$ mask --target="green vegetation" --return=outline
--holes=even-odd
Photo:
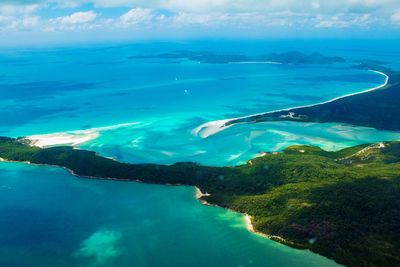
[[[362,94],[357,94],[326,103],[307,107],[290,109],[283,111],[271,112],[232,120],[227,122],[226,126],[238,123],[251,123],[267,121],[280,121],[317,122],[332,122],[347,123],[360,126],[363,126],[386,130],[400,130],[400,72],[396,72],[384,67],[370,63],[363,63],[353,67],[363,69],[372,69],[384,72],[390,77],[387,86],[381,89]]]
[[[4,138],[0,138],[0,157],[14,161],[27,161],[38,164],[48,164],[66,167],[81,176],[135,180],[152,183],[196,185],[203,191],[212,194],[201,198],[209,202],[251,215],[256,230],[265,234],[282,237],[279,241],[295,247],[308,248],[348,266],[400,266],[400,142],[388,142],[354,147],[335,152],[328,152],[312,146],[293,146],[286,149],[281,153],[268,154],[250,161],[245,165],[234,167],[208,167],[190,163],[178,163],[170,166],[151,164],[127,164],[101,157],[93,152],[64,147],[42,149],[30,146],[25,139]]]
[[[149,59],[154,58],[176,60],[186,59],[192,61],[210,64],[222,64],[244,62],[263,62],[267,61],[292,64],[324,64],[341,63],[345,62],[345,59],[336,56],[332,57],[326,56],[315,52],[308,55],[297,51],[292,51],[284,53],[273,53],[253,56],[237,54],[216,54],[211,52],[201,51],[199,52],[182,50],[170,53],[166,53],[157,55],[131,56],[130,59]]]

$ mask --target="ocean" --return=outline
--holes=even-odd
[[[244,116],[267,111],[322,102],[343,95],[376,87],[384,82],[384,76],[351,67],[362,59],[370,59],[386,62],[395,69],[400,55],[391,41],[381,41],[381,47],[374,42],[301,40],[237,41],[146,42],[127,44],[111,44],[27,49],[19,48],[0,48],[0,135],[13,137],[59,133],[69,136],[83,135],[90,138],[76,146],[125,162],[170,164],[180,161],[191,161],[214,166],[231,166],[241,164],[265,151],[277,151],[294,144],[316,145],[328,150],[335,150],[363,143],[400,139],[400,133],[334,123],[313,123],[273,122],[237,125],[206,138],[193,134],[194,129],[205,122]],[[77,179],[63,170],[12,163],[0,163],[0,213],[7,215],[0,219],[0,265],[5,266],[271,266],[337,266],[333,262],[310,252],[293,249],[248,232],[242,215],[214,207],[204,206],[194,199],[194,188],[138,184],[134,183]],[[294,50],[306,53],[319,52],[329,56],[340,56],[346,59],[345,63],[321,65],[258,64],[213,64],[182,58],[168,58],[160,55],[177,51],[189,51],[225,54],[256,55]]]

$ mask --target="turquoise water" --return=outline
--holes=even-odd
[[[170,163],[189,160],[212,165],[233,165],[240,164],[262,152],[282,148],[296,141],[318,145],[328,149],[337,149],[357,144],[377,141],[399,139],[398,133],[387,132],[332,124],[312,126],[297,124],[276,123],[242,127],[240,131],[234,127],[207,139],[202,139],[192,134],[192,130],[199,125],[209,121],[229,118],[324,101],[342,95],[367,89],[383,83],[384,77],[375,73],[350,68],[355,60],[364,58],[371,54],[370,48],[362,50],[366,55],[355,55],[353,50],[325,52],[330,55],[338,55],[349,59],[349,63],[320,66],[307,66],[252,64],[201,64],[183,59],[128,59],[136,55],[156,55],[160,53],[182,49],[220,53],[258,54],[294,49],[287,46],[289,42],[283,42],[278,50],[275,43],[264,46],[255,42],[242,45],[199,42],[172,44],[161,43],[128,45],[109,47],[80,47],[58,49],[14,50],[3,51],[0,61],[0,86],[3,97],[0,101],[1,112],[0,135],[15,136],[81,130],[127,123],[138,123],[134,125],[100,132],[100,137],[80,146],[123,161],[138,162]],[[307,48],[301,47],[305,52],[324,51],[317,43]]]
[[[243,216],[220,208],[201,205],[194,197],[194,187],[176,187],[122,182],[78,179],[58,168],[31,166],[13,163],[1,163],[0,168],[0,257],[1,266],[36,267],[105,266],[109,267],[132,266],[279,266],[303,267],[338,266],[331,261],[307,251],[296,250],[250,233],[245,227]]]
[[[238,125],[204,139],[191,133],[194,128],[205,122],[314,103],[377,86],[385,81],[383,77],[374,73],[351,68],[353,62],[363,58],[382,59],[395,67],[400,55],[389,43],[381,52],[374,43],[337,43],[275,41],[265,42],[238,42],[145,43],[124,45],[35,49],[4,49],[0,51],[0,135],[15,136],[84,130],[98,133],[98,137],[79,145],[125,162],[151,162],[168,164],[178,161],[194,161],[205,164],[222,166],[240,164],[264,151],[276,151],[293,144],[311,144],[334,150],[362,143],[400,139],[400,133],[332,123],[323,124],[280,122]],[[194,188],[160,186],[106,181],[80,180],[72,177],[64,171],[52,168],[0,163],[0,213],[8,215],[0,218],[0,266],[330,266],[334,263],[310,252],[291,249],[248,232],[241,215],[218,208],[203,206],[193,198]],[[201,64],[187,60],[145,59],[128,59],[136,55],[153,55],[182,49],[220,53],[258,54],[296,50],[307,52],[317,51],[350,59],[347,63],[321,66],[307,66],[252,64]],[[123,123],[135,123],[119,127],[115,126]]]
[[[128,57],[135,55],[150,55],[178,49],[207,50],[215,51],[207,45],[149,45],[134,46],[56,49],[18,50],[2,51],[0,58],[1,114],[4,119],[0,123],[0,133],[14,136],[84,129],[130,122],[157,122],[163,120],[169,121],[171,130],[184,126],[182,133],[206,121],[240,116],[299,105],[309,104],[330,99],[337,96],[370,88],[383,82],[384,77],[370,72],[349,68],[352,63],[334,65],[297,67],[288,65],[248,64],[199,64],[198,62],[154,59],[133,60]],[[239,51],[235,53],[258,54],[258,51]],[[272,51],[266,50],[262,53],[267,53]]]

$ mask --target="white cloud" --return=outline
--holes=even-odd
[[[359,13],[385,10],[389,11],[399,7],[399,0],[338,0],[332,1],[308,0],[304,1],[294,0],[271,0],[267,1],[257,0],[171,0],[90,0],[96,5],[102,7],[112,7],[119,6],[149,8],[164,8],[172,10],[176,12],[199,13],[211,12],[238,13],[261,12],[259,13],[278,12],[284,12],[288,11],[295,12],[309,12],[311,8],[325,14],[346,13],[344,12]],[[78,3],[83,1],[75,0]]]
[[[327,16],[318,16],[314,19],[315,21],[315,27],[318,28],[339,28],[360,27],[367,27],[371,25],[373,23],[377,22],[377,20],[371,18],[370,14],[365,14],[361,15],[357,14],[339,14],[337,15],[331,16],[325,17]]]
[[[189,28],[193,26],[207,28],[205,27],[219,28],[230,27],[249,28],[256,27],[289,26],[294,22],[290,21],[295,17],[303,23],[303,17],[290,12],[285,12],[265,14],[260,14],[256,12],[240,13],[235,13],[231,14],[220,12],[197,13],[191,12],[185,12],[171,13],[167,15],[159,12],[161,11],[150,9],[134,8],[119,17],[119,22],[114,26],[133,27],[140,25],[153,26],[159,29],[178,28]]]
[[[399,25],[400,25],[400,10],[397,10],[396,12],[391,15],[390,19],[392,24]]]
[[[24,16],[20,18],[9,17],[0,15],[0,32],[3,31],[31,31],[37,27],[40,23],[40,18],[37,16]]]
[[[158,17],[157,16],[152,9],[144,8],[133,8],[126,13],[122,15],[121,15],[119,19],[122,24],[123,25],[127,26],[128,25],[134,25],[152,22],[154,20]]]
[[[343,13],[347,12],[354,13],[369,13],[373,11],[379,12],[383,11],[390,12],[399,7],[399,0],[337,0],[333,1],[309,0],[305,0],[301,1],[297,0],[227,0],[135,0],[32,0],[28,1],[22,0],[1,0],[0,4],[20,6],[25,3],[32,3],[43,6],[50,3],[65,7],[76,7],[87,3],[91,3],[98,7],[129,7],[157,9],[162,8],[173,10],[175,12],[202,13],[206,12],[241,13],[258,12],[262,13],[273,12],[283,12],[287,11],[296,12],[309,12],[311,8],[315,9],[322,13],[327,14]]]
[[[28,17],[24,17],[21,21],[21,26],[27,29],[31,29],[37,27],[40,23],[40,17],[36,16],[32,16]]]
[[[74,8],[79,7],[82,3],[77,2],[72,0],[60,0],[56,2],[58,8]]]
[[[54,21],[55,22],[63,24],[81,24],[88,23],[93,21],[97,18],[98,14],[93,11],[88,11],[86,12],[77,12],[72,14],[68,16],[60,17],[55,18]]]
[[[388,13],[399,7],[399,0],[337,0],[333,1],[309,0],[305,0],[301,1],[297,0],[228,0],[30,0],[29,2],[38,5],[45,6],[50,3],[63,7],[76,7],[88,3],[94,4],[95,7],[118,7],[158,9],[162,8],[171,10],[177,13],[183,12],[188,13],[246,13],[257,12],[265,14],[271,12],[296,12],[300,13],[317,11],[321,14],[358,13]],[[8,5],[21,5],[28,1],[20,0],[0,0],[0,6],[4,3],[8,3]]]
[[[106,19],[101,20],[97,18],[100,16],[95,11],[86,11],[84,12],[76,12],[66,16],[57,17],[55,18],[51,18],[38,25],[37,30],[42,32],[71,31],[75,31],[90,30],[98,28],[104,26],[110,25],[113,23]]]
[[[201,25],[206,25],[220,23],[224,20],[224,17],[228,17],[227,15],[219,14],[200,14],[192,13],[180,12],[172,17],[172,25],[176,26],[180,26]]]
[[[311,7],[314,9],[319,9],[320,7],[321,6],[319,1],[315,1],[311,3]]]
[[[330,28],[336,29],[353,28],[370,28],[374,25],[383,28],[389,25],[400,25],[400,11],[399,0],[337,0],[333,1],[311,0],[304,1],[292,0],[271,0],[267,1],[255,0],[112,0],[30,0],[28,5],[25,0],[0,0],[0,32],[11,31],[26,31],[30,30],[40,32],[57,31],[100,30],[111,30],[132,29],[136,30],[155,29],[154,32],[168,32],[168,30],[181,29],[188,31],[201,28],[205,32],[210,29],[222,32],[247,29],[252,32],[259,30],[266,32],[271,29],[291,28],[300,32],[302,28],[310,29],[315,28],[322,30]],[[129,11],[123,13],[107,12],[107,7],[122,7]],[[74,12],[87,3],[93,4],[93,10]],[[65,14],[56,16],[52,15],[56,8],[58,14]],[[41,19],[38,14],[43,15]]]
[[[38,26],[40,22],[40,18],[38,16],[34,15],[35,11],[40,7],[36,4],[22,5],[0,4],[0,31],[29,31]]]
[[[165,1],[159,1],[165,3],[159,3],[166,8],[173,10],[176,10],[182,12],[191,12],[196,13],[209,12],[209,11],[213,12],[225,10],[228,10],[231,5],[234,5],[234,1],[222,0],[198,0],[194,1],[180,0],[169,0]]]
[[[38,4],[22,5],[2,4],[0,2],[0,15],[4,16],[8,16],[23,15],[30,14],[36,11],[39,7],[39,5]]]

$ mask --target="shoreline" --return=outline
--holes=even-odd
[[[218,205],[209,203],[206,200],[200,199],[204,196],[210,196],[210,193],[203,193],[199,187],[193,186],[195,190],[194,197],[202,204],[206,206],[212,206],[224,209],[233,212],[238,213],[242,215],[245,223],[246,228],[248,231],[266,238],[282,243],[287,242],[284,238],[277,236],[273,236],[262,233],[255,230],[251,220],[251,216],[247,214],[236,211],[229,208],[225,208]],[[123,179],[112,178],[110,177],[104,177],[86,176],[78,175],[71,170],[65,167],[57,166],[59,165],[40,164],[32,163],[28,161],[20,162],[22,161],[13,161],[4,159],[0,157],[0,162],[9,163],[13,163],[24,164],[32,166],[37,166],[42,167],[40,166],[49,167],[60,168],[66,171],[76,178],[81,179],[105,180],[114,181],[126,182],[130,182],[145,183],[139,180]],[[161,184],[159,185],[174,186],[186,186],[184,185]],[[149,184],[148,182],[144,184]]]
[[[36,147],[45,148],[54,146],[67,145],[75,146],[89,141],[95,139],[99,137],[99,133],[94,130],[89,130],[81,132],[76,132],[72,133],[72,132],[59,133],[39,135],[34,135],[23,138],[29,141],[31,145]]]
[[[377,187],[383,189],[374,193],[372,200],[378,201],[383,196],[385,201],[389,201],[398,195],[398,191],[391,191],[396,182],[388,182],[395,178],[394,170],[400,170],[400,156],[392,158],[400,149],[400,142],[388,142],[383,144],[389,148],[382,151],[383,145],[379,143],[365,144],[361,146],[355,146],[350,150],[321,153],[325,150],[320,150],[307,146],[294,146],[288,147],[288,153],[283,153],[282,160],[273,167],[285,170],[304,170],[304,157],[301,148],[308,152],[308,160],[314,161],[322,166],[316,169],[315,165],[306,165],[307,172],[296,180],[291,180],[283,175],[277,177],[285,181],[277,187],[284,189],[286,185],[293,186],[293,192],[302,192],[305,181],[309,180],[309,176],[315,174],[317,178],[314,182],[321,186],[323,191],[312,192],[314,201],[301,203],[295,206],[287,207],[283,202],[279,208],[272,211],[265,212],[268,206],[263,206],[263,198],[256,197],[265,190],[243,190],[241,179],[245,179],[255,175],[263,180],[277,174],[265,175],[264,165],[275,161],[272,156],[260,161],[256,166],[244,165],[242,169],[221,167],[203,166],[188,162],[183,162],[174,166],[141,164],[132,164],[128,166],[123,163],[115,163],[108,159],[96,155],[93,151],[75,149],[66,147],[42,149],[29,147],[28,143],[15,138],[1,137],[1,157],[11,162],[38,165],[42,167],[63,168],[76,178],[89,178],[103,180],[129,181],[150,184],[181,186],[191,186],[188,192],[196,203],[198,198],[202,204],[217,207],[237,214],[226,213],[227,218],[232,215],[235,223],[241,229],[242,233],[250,238],[266,238],[291,248],[300,249],[305,249],[345,264],[348,260],[340,254],[331,255],[320,250],[318,244],[324,249],[332,248],[331,242],[315,244],[317,237],[320,241],[325,238],[324,234],[303,232],[319,223],[324,224],[325,218],[312,219],[312,215],[305,217],[312,220],[299,221],[300,228],[291,219],[291,214],[302,214],[304,208],[314,207],[313,203],[331,203],[339,196],[331,196],[325,199],[326,192],[331,192],[331,185],[337,182],[336,173],[341,177],[344,173],[349,175],[349,181],[345,181],[345,185],[364,179],[361,185],[356,185],[355,189],[366,190],[373,190]],[[371,153],[375,155],[370,162],[364,162],[363,154],[351,160],[355,162],[339,161],[335,160],[363,150],[366,146],[377,146]],[[332,218],[332,227],[346,223],[341,216],[340,208],[328,212],[329,218]],[[343,196],[350,199],[350,209],[358,210],[359,206],[357,197],[349,191],[344,191]],[[347,233],[330,228],[334,235],[326,240],[346,240]],[[274,224],[274,216],[290,208],[290,214],[284,215],[282,223]],[[380,241],[379,233],[389,233],[386,227],[372,232],[367,229],[362,233],[379,235],[374,240]],[[396,207],[384,207],[389,216],[395,216],[399,213]],[[379,176],[371,183],[370,177],[366,171],[379,172]],[[364,253],[355,251],[354,258],[364,260]],[[364,221],[355,215],[354,225],[363,225]],[[348,208],[348,201],[341,201],[339,207]],[[382,210],[377,203],[373,212],[379,214]],[[365,251],[374,258],[373,252],[365,245]],[[351,240],[339,246],[345,250]],[[284,196],[289,199],[293,197],[290,192],[286,192]],[[317,208],[317,212],[326,210],[323,206]],[[220,183],[221,175],[225,176],[224,183]],[[287,160],[292,161],[294,165],[287,166]],[[297,231],[308,234],[299,237]],[[364,169],[359,168],[360,163],[365,165]],[[277,198],[270,194],[272,201]],[[392,162],[381,161],[388,158]],[[328,175],[328,180],[320,173]],[[392,244],[391,239],[386,242]],[[253,236],[255,232],[259,237]],[[383,195],[387,191],[388,196]],[[382,227],[387,226],[378,224]],[[393,163],[397,165],[388,165]]]
[[[195,191],[194,197],[203,205],[208,206],[216,207],[232,212],[240,214],[243,218],[245,225],[246,229],[250,232],[257,235],[293,248],[298,249],[309,249],[307,248],[295,243],[289,241],[279,236],[271,235],[256,231],[252,222],[252,218],[249,214],[240,212],[229,208],[210,203],[205,200],[201,199],[204,196],[210,196],[210,193],[203,193],[199,187],[195,186],[180,184],[166,184],[150,183],[144,182],[138,179],[133,180],[131,179],[123,179],[107,177],[85,176],[77,174],[69,168],[56,165],[44,164],[38,164],[27,161],[14,161],[5,159],[0,157],[0,162],[9,163],[14,163],[27,165],[39,167],[46,167],[59,168],[66,171],[75,178],[80,179],[103,180],[121,182],[134,182],[138,183],[159,185],[166,186],[185,186],[194,187]]]
[[[263,237],[273,241],[278,242],[285,245],[299,249],[307,249],[306,247],[302,247],[279,236],[266,234],[255,230],[252,220],[252,218],[249,214],[245,213],[243,215],[247,230],[255,234]]]
[[[101,132],[104,131],[117,129],[122,127],[126,127],[138,124],[138,122],[134,122],[130,123],[126,123],[109,126],[100,127],[92,128],[84,130],[80,130],[42,134],[27,136],[23,138],[29,141],[31,146],[36,146],[42,148],[46,148],[55,146],[68,145],[75,147],[76,146],[90,141],[95,139],[99,137]]]
[[[202,200],[200,199],[204,196],[210,196],[210,194],[208,193],[203,193],[197,186],[193,186],[195,187],[195,198],[199,200]]]
[[[369,72],[373,72],[385,77],[385,80],[383,84],[361,91],[344,95],[325,101],[313,104],[287,108],[278,110],[274,110],[272,111],[253,114],[240,117],[233,118],[213,121],[204,123],[192,130],[192,134],[196,136],[200,136],[203,140],[204,139],[228,128],[236,124],[239,124],[240,122],[227,125],[225,124],[231,121],[242,119],[247,119],[256,116],[262,116],[274,113],[281,112],[289,112],[294,109],[307,108],[327,104],[338,100],[356,95],[364,94],[373,91],[378,90],[387,86],[390,78],[386,73],[376,70],[368,69]]]
[[[265,64],[280,65],[284,64],[284,63],[272,61],[245,61],[241,62],[228,62],[228,64]]]
[[[249,214],[240,212],[232,209],[230,208],[220,206],[216,204],[212,204],[203,199],[200,199],[204,196],[210,196],[210,194],[208,193],[204,193],[196,186],[194,186],[195,190],[195,198],[202,204],[206,206],[211,206],[221,208],[227,210],[231,212],[237,213],[241,215],[243,219],[245,224],[245,228],[250,232],[257,235],[282,244],[296,249],[308,249],[308,248],[301,245],[287,240],[282,237],[274,235],[271,235],[257,231],[256,231],[252,222],[252,218]]]

